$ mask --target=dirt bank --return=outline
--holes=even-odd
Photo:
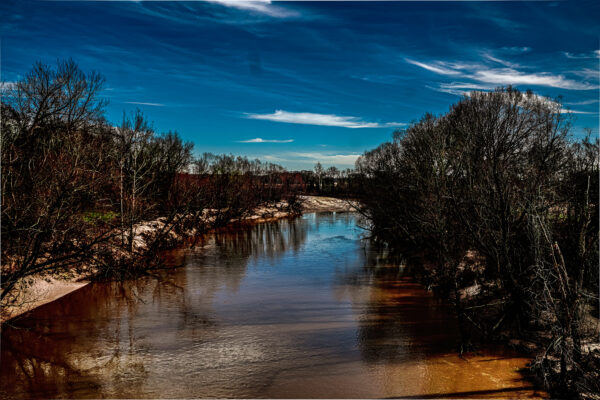
[[[29,277],[20,284],[16,290],[19,294],[14,305],[2,305],[0,312],[0,323],[2,323],[55,300],[83,287],[88,284],[91,277],[89,273],[83,274],[66,276],[62,275],[42,275]],[[342,212],[354,210],[352,203],[346,200],[328,197],[306,196],[301,196],[303,207],[303,212],[317,212],[321,211]],[[243,217],[240,221],[247,222],[260,223],[292,216],[285,208],[284,202],[258,208],[251,214]],[[134,241],[136,248],[145,246],[143,235],[160,228],[163,221],[159,219],[139,224],[136,228],[136,235]]]
[[[0,315],[0,319],[2,323],[31,310],[58,299],[66,295],[87,285],[90,281],[84,280],[80,281],[74,278],[68,278],[48,276],[35,276],[28,279],[16,290],[19,294],[16,299],[15,305],[7,306],[3,306]]]
[[[330,197],[312,196],[301,196],[303,207],[303,212],[316,212],[323,211],[340,212],[355,211],[357,203],[355,201]]]

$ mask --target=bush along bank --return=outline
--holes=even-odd
[[[427,115],[406,129],[395,133],[394,140],[364,154],[356,163],[362,186],[361,212],[371,220],[372,235],[408,257],[415,256],[424,261],[423,277],[454,305],[462,337],[460,351],[474,347],[474,337],[510,340],[534,351],[532,370],[553,394],[560,397],[596,397],[600,389],[598,338],[598,239],[599,143],[589,135],[579,139],[571,137],[571,114],[563,112],[559,101],[546,99],[529,92],[523,93],[509,87],[489,92],[472,92],[440,116]]]

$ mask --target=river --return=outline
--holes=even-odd
[[[154,272],[149,276],[125,282],[91,284],[2,327],[0,398],[379,398],[392,397],[415,398],[531,398],[540,396],[519,372],[529,360],[505,350],[484,349],[460,359],[455,352],[458,336],[452,310],[407,277],[401,265],[388,262],[384,252],[365,240],[358,216],[351,213],[314,213],[292,220],[284,220],[205,235],[191,248],[175,250],[165,256],[170,264],[182,267]]]

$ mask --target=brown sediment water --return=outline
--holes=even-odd
[[[350,213],[316,213],[293,219],[255,225],[232,232],[216,232],[203,238],[196,247],[168,253],[170,262],[184,266],[130,281],[92,284],[31,312],[2,328],[0,398],[390,398],[535,398],[543,396],[518,372],[529,362],[526,358],[502,349],[487,348],[461,358],[455,353],[458,336],[452,309],[405,276],[402,266],[388,262],[383,251],[362,240],[357,215]]]

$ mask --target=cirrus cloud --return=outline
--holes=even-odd
[[[336,165],[345,166],[353,166],[360,155],[356,153],[348,154],[327,154],[316,152],[296,152],[294,153],[290,153],[290,155],[306,162],[313,163],[320,162],[324,164]]]
[[[356,161],[361,155],[357,153],[331,152],[314,152],[309,151],[305,152],[287,152],[283,153],[256,156],[256,158],[261,158],[270,162],[274,162],[285,163],[289,165],[293,165],[297,168],[307,168],[311,169],[313,165],[318,162],[326,166],[334,165],[343,168],[350,168],[354,166]]]
[[[568,52],[563,52],[563,53],[567,58],[572,59],[587,59],[600,58],[600,50],[595,50],[590,52],[577,54]]]
[[[511,65],[514,67],[500,68],[495,68],[480,64],[461,64],[436,61],[428,63],[415,61],[411,59],[405,59],[406,62],[440,75],[458,77],[471,80],[479,83],[499,85],[524,85],[541,86],[573,90],[589,90],[598,89],[598,85],[583,81],[578,81],[567,78],[561,74],[554,74],[546,72],[524,73],[514,68],[515,64],[509,63],[494,57],[492,57],[491,61],[500,62],[506,65]]]
[[[310,125],[327,126],[353,128],[380,128],[397,127],[406,125],[405,123],[391,122],[386,123],[372,122],[367,122],[358,117],[350,116],[340,116],[333,114],[324,114],[301,112],[292,112],[281,110],[277,110],[273,113],[267,114],[257,114],[247,113],[245,118],[260,120],[265,120],[278,122]]]
[[[130,104],[148,106],[162,107],[165,105],[161,103],[144,102],[132,101],[126,101],[123,103]]]
[[[510,68],[508,69],[480,70],[475,72],[471,77],[476,80],[483,82],[504,85],[524,85],[545,86],[565,89],[578,90],[585,90],[596,89],[598,86],[565,78],[563,75],[555,75],[547,73],[536,73],[529,74],[520,72]]]
[[[289,143],[294,142],[294,139],[285,139],[283,140],[271,139],[253,138],[255,139],[251,139],[238,141],[238,143]]]
[[[281,7],[273,5],[270,0],[203,0],[209,3],[213,3],[228,7],[267,15],[276,18],[285,18],[299,16],[298,12]]]

